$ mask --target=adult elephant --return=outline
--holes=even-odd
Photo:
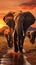
[[[34,31],[31,35],[30,43],[31,42],[33,45],[35,43],[36,33],[36,31]]]
[[[9,13],[5,15],[3,19],[4,21],[9,27],[10,33],[9,31],[8,36],[6,33],[6,37],[8,42],[8,46],[11,48],[13,43],[12,42],[12,34],[14,30],[15,24],[14,17],[13,13],[9,12]]]
[[[14,38],[14,42],[15,52],[18,52],[18,48],[21,53],[23,48],[23,43],[25,38],[28,27],[34,23],[35,22],[35,18],[31,12],[20,12],[17,16],[15,20],[16,21],[17,19],[17,25],[15,29]]]

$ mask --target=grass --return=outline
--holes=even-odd
[[[8,46],[6,38],[4,36],[0,36],[0,57],[1,55],[2,54],[6,53]],[[36,40],[34,44],[30,43],[30,42],[27,36],[26,35],[25,41],[23,46],[26,51],[28,51],[32,49],[36,49]]]
[[[27,51],[31,49],[36,49],[36,39],[35,38],[35,43],[33,44],[32,44],[27,36],[26,36],[23,47],[25,47],[23,48]]]

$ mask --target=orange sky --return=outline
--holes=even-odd
[[[14,9],[14,10],[20,5],[24,3],[24,4],[27,3],[34,3],[32,4],[36,3],[36,0],[0,0],[0,13],[6,13],[6,12]]]
[[[4,15],[6,15],[9,11],[16,11],[17,13],[18,11],[22,10],[22,11],[29,11],[32,12],[36,19],[36,0],[0,0],[0,18],[2,18]],[[36,23],[33,26],[36,27]],[[34,6],[31,5],[31,2]],[[30,3],[30,5],[28,5],[28,3]],[[23,3],[24,3],[24,6]],[[26,4],[27,4],[27,5]],[[21,6],[20,6],[21,5]],[[0,21],[1,22],[1,21]]]

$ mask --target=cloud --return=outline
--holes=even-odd
[[[0,0],[0,13],[3,13],[1,12],[5,13],[12,10],[13,11],[14,10],[15,11],[18,7],[24,5],[22,6],[29,5],[33,5],[31,4],[36,5],[36,0]]]
[[[32,9],[36,7],[36,0],[24,0],[24,2],[19,5],[22,9]]]
[[[36,0],[24,0],[24,2],[19,5],[36,5]]]
[[[36,5],[36,0],[0,0],[0,12],[2,10],[6,10],[10,9],[10,10],[15,8],[19,5],[29,5],[33,4]]]

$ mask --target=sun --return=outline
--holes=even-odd
[[[6,27],[6,23],[2,20],[4,19],[0,19],[0,28],[4,27],[5,25]]]

